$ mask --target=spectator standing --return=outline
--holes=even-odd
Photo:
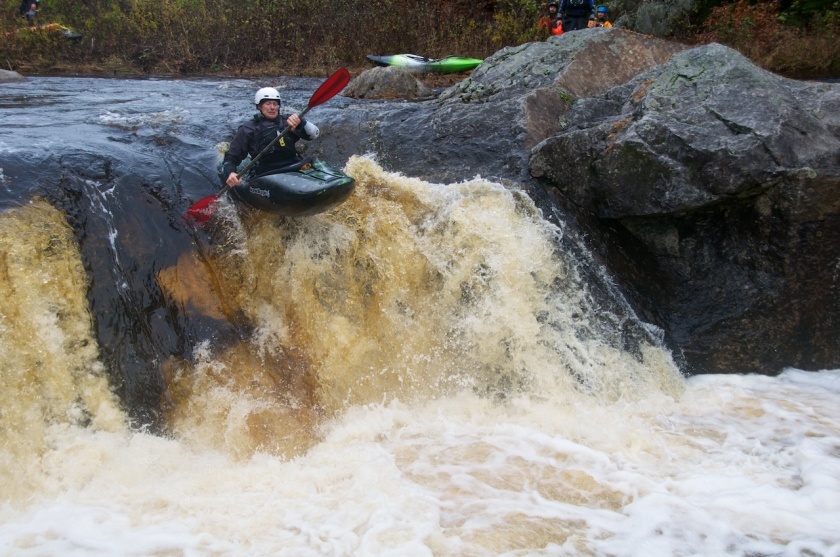
[[[548,14],[541,17],[538,23],[539,28],[548,30],[549,35],[562,35],[564,31],[562,20],[559,15],[559,6],[557,2],[550,2],[548,5]]]
[[[22,17],[26,17],[29,24],[34,26],[34,20],[36,15],[40,0],[22,0],[20,7],[20,14]]]
[[[590,28],[605,27],[612,27],[611,23],[608,20],[608,9],[605,5],[601,5],[597,7],[595,18],[590,20],[589,25]]]
[[[560,11],[565,31],[571,31],[588,28],[588,24],[590,16],[595,16],[595,9],[594,0],[562,0],[560,6]]]

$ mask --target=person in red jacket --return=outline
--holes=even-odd
[[[550,35],[562,35],[564,31],[563,28],[562,20],[559,16],[559,5],[555,2],[548,3],[548,14],[541,17],[538,23],[538,27],[542,29],[547,29]]]

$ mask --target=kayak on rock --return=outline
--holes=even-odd
[[[411,72],[422,73],[457,73],[472,70],[482,63],[482,59],[453,56],[449,56],[438,59],[432,59],[412,54],[400,54],[396,55],[367,55],[368,59],[376,65],[384,67],[391,66],[403,68]]]

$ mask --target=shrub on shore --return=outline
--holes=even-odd
[[[6,4],[0,16],[0,62],[4,68],[29,73],[143,73],[163,75],[257,75],[261,74],[322,75],[341,65],[355,70],[368,67],[365,55],[409,53],[438,57],[454,54],[482,59],[503,47],[543,39],[535,25],[545,2],[534,0],[42,0],[38,22],[63,24],[82,35],[81,40],[69,40],[60,32],[29,29],[25,19],[18,16],[16,3]],[[672,36],[689,43],[717,41],[737,49],[768,70],[795,76],[840,76],[840,0],[782,0],[724,3],[719,0],[611,0],[613,20],[641,32]]]
[[[5,67],[46,72],[57,66],[85,65],[164,74],[228,73],[234,75],[256,70],[294,74],[344,66],[366,66],[366,54],[418,53],[434,58],[453,54],[483,58],[507,45],[520,43],[522,38],[535,38],[533,30],[539,9],[533,0],[509,0],[505,2],[489,2],[398,0],[90,0],[51,0],[38,16],[40,20],[61,22],[84,36],[78,43],[69,43],[58,34],[28,32],[24,19],[5,12],[0,25],[8,40],[0,49],[0,59]]]
[[[773,2],[751,3],[744,0],[713,8],[695,40],[699,42],[719,42],[740,51],[758,65],[775,72],[800,77],[840,77],[840,2],[828,3],[823,1],[822,9],[812,10],[810,14],[804,13],[801,4],[795,2],[787,12],[783,12],[779,3]],[[812,2],[812,6],[819,8],[820,2]]]

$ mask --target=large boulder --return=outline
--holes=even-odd
[[[343,91],[344,96],[360,99],[394,99],[398,98],[409,99],[427,98],[432,96],[432,90],[404,69],[396,67],[376,67],[365,71],[355,78],[351,82]]]
[[[688,372],[776,372],[789,365],[808,369],[840,367],[840,289],[837,284],[840,234],[840,85],[795,82],[763,71],[736,52],[717,44],[693,48],[614,28],[582,31],[502,50],[486,60],[471,76],[431,101],[398,107],[369,105],[341,111],[319,148],[332,158],[373,151],[388,168],[434,181],[459,181],[479,174],[519,184],[535,198],[547,217],[565,221],[569,230],[582,231],[600,263],[607,267],[640,316],[660,326]]]
[[[685,46],[625,31],[600,29],[569,33],[548,40],[503,49],[486,60],[464,80],[446,90],[433,100],[394,107],[392,103],[367,103],[343,109],[331,119],[331,133],[322,135],[319,144],[323,152],[335,158],[347,158],[354,153],[375,152],[384,165],[407,174],[435,181],[460,181],[480,175],[527,182],[531,147],[564,128],[566,112],[578,97],[596,94],[626,82],[638,74],[667,60]]]
[[[620,253],[644,253],[647,264],[636,256],[625,262],[625,277],[656,310],[693,371],[733,371],[777,369],[787,365],[809,368],[836,367],[840,361],[836,339],[840,333],[840,303],[836,264],[840,255],[840,87],[793,81],[765,72],[731,49],[712,44],[677,54],[665,64],[642,74],[621,88],[580,101],[570,110],[569,121],[578,124],[535,147],[530,171],[595,220],[608,225],[613,247],[601,251],[610,258],[625,259]]]

